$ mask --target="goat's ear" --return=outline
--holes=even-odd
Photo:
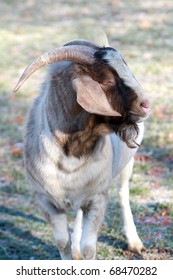
[[[121,116],[121,114],[114,110],[111,106],[104,92],[98,82],[94,81],[91,77],[87,76],[82,76],[82,77],[74,79],[72,83],[73,83],[73,86],[77,93],[77,102],[87,111],[91,113],[108,116]]]

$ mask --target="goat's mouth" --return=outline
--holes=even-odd
[[[151,110],[149,109],[145,110],[147,111],[140,112],[142,111],[137,111],[131,110],[130,112],[130,116],[131,120],[138,123],[141,122],[145,121],[150,115],[151,114]]]
[[[113,131],[119,136],[121,140],[125,142],[129,148],[135,148],[139,146],[139,145],[136,141],[139,131],[138,123],[142,122],[150,116],[151,111],[149,106],[144,106],[140,105],[135,107],[123,116],[123,114],[122,113],[122,117],[117,117],[110,120],[109,119],[109,123],[111,126]]]

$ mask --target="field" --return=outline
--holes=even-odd
[[[130,190],[131,204],[138,232],[147,249],[141,256],[128,251],[126,242],[123,235],[115,184],[111,185],[108,205],[105,220],[99,235],[97,259],[117,260],[134,259],[164,260],[173,259],[173,78],[173,2],[166,0],[151,1],[117,0],[97,0],[93,1],[77,0],[72,1],[68,0],[55,1],[51,0],[13,0],[0,0],[0,55],[1,59],[0,68],[0,220],[0,259],[12,260],[21,259],[59,259],[59,254],[55,246],[54,239],[50,228],[43,219],[39,210],[35,204],[25,178],[22,153],[23,145],[23,130],[27,110],[37,94],[39,88],[47,69],[43,69],[33,75],[14,97],[12,91],[18,79],[27,65],[35,58],[49,49],[57,47],[69,40],[76,38],[92,39],[97,38],[97,28],[101,28],[106,32],[111,46],[121,51],[129,66],[151,100],[152,115],[146,122],[145,138],[137,154]]]

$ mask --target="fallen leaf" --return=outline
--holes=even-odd
[[[169,112],[166,106],[162,106],[158,107],[154,110],[152,111],[153,115],[166,120],[170,120],[173,119],[173,115],[172,112]]]
[[[160,248],[159,250],[158,248],[158,253],[164,254],[167,253],[167,249],[165,248]]]
[[[151,189],[157,189],[161,187],[161,186],[160,182],[155,182],[157,183],[152,183],[151,185]]]
[[[22,156],[23,152],[23,143],[18,143],[14,144],[11,148],[11,153],[13,157],[18,157]]]
[[[162,223],[160,223],[164,226],[167,226],[171,224],[172,223],[173,223],[172,219],[169,217],[165,217],[162,221]]]
[[[171,209],[165,209],[160,212],[159,213],[161,216],[165,216],[169,214],[170,210]]]
[[[171,131],[168,135],[168,139],[173,142],[173,133]]]
[[[155,177],[159,178],[163,176],[164,171],[164,167],[160,166],[156,166],[152,167],[148,173],[149,175]]]
[[[147,20],[145,20],[139,23],[140,28],[146,30],[151,28],[152,27],[152,23]]]
[[[145,162],[149,160],[153,160],[152,157],[152,152],[145,152],[141,153],[137,153],[135,156],[135,160],[138,161]]]
[[[24,120],[22,117],[18,117],[15,119],[15,123],[19,124],[23,124]]]

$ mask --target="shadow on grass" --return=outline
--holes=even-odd
[[[32,230],[28,229],[28,230],[23,229],[17,226],[19,221],[12,221],[11,222],[12,218],[8,220],[4,218],[3,220],[1,217],[0,224],[0,260],[9,259],[13,260],[18,259],[26,260],[33,259],[60,259],[60,256],[56,247],[48,241],[47,243],[41,238],[37,237],[32,234]],[[38,232],[44,231],[44,225],[46,224],[43,220],[32,215],[28,215],[18,211],[5,207],[1,207],[0,212],[2,215],[5,214],[16,217],[24,218],[23,226],[25,229],[25,219],[30,223],[34,222],[35,224],[36,227],[38,222],[41,226],[38,225]]]
[[[99,239],[98,237],[98,241],[102,243],[106,243],[108,245],[116,248],[117,249],[128,250],[128,247],[126,242],[121,240],[120,238],[115,237],[104,234],[100,234]]]
[[[35,222],[38,222],[46,224],[46,223],[43,219],[39,218],[36,217],[30,214],[29,215],[24,213],[20,211],[17,211],[13,209],[5,207],[1,205],[0,206],[0,213],[2,214],[6,214],[14,216],[19,216],[25,219],[31,220]]]
[[[24,260],[37,259],[41,260],[45,259],[48,260],[53,259],[58,260],[60,257],[57,249],[53,243],[52,238],[47,230],[48,228],[44,220],[31,214],[26,214],[21,211],[2,206],[0,209],[1,216],[0,223],[0,259]],[[167,211],[167,207],[158,203],[156,204],[146,205],[145,208],[138,205],[138,207],[132,204],[135,222],[138,229],[138,232],[145,245],[150,251],[157,250],[157,259],[159,256],[159,250],[166,252],[165,258],[169,258],[173,256],[172,225],[172,218],[171,220],[167,217],[162,216],[163,211]],[[120,218],[120,212],[112,199],[108,206],[108,219],[106,219],[108,226],[103,228],[99,235],[98,241],[103,244],[109,247],[112,247],[114,251],[113,255],[122,254],[120,255],[128,254],[129,259],[138,258],[140,257],[129,253],[126,241],[123,235],[120,233],[122,228],[122,222]]]

